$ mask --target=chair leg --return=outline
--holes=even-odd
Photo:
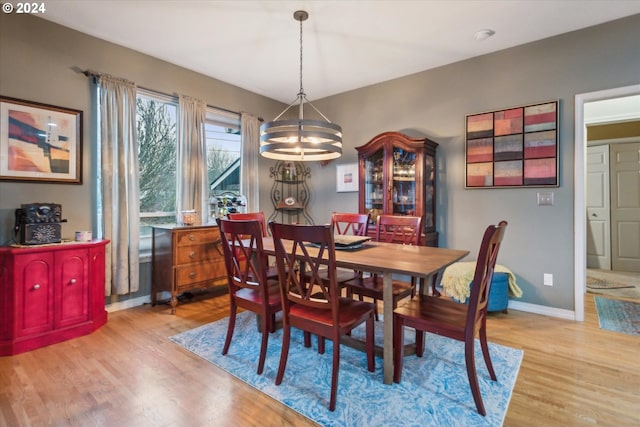
[[[432,288],[432,294],[433,296],[440,297],[441,295],[439,291],[438,291],[436,287],[437,285],[437,279],[438,275],[437,273],[433,275],[432,280],[431,286]]]
[[[263,371],[266,357],[267,347],[269,335],[269,330],[271,326],[270,316],[266,315],[262,317],[262,331],[261,346],[257,371],[257,375],[261,375]]]
[[[472,337],[470,340],[465,341],[465,359],[469,383],[472,394],[478,413],[485,417],[486,413],[481,396],[475,365],[474,350],[474,341]]]
[[[318,353],[320,354],[324,354],[325,352],[325,338],[322,336],[318,335]]]
[[[393,349],[394,353],[393,364],[394,367],[393,372],[393,381],[400,384],[403,365],[403,359],[404,353],[403,349],[404,335],[404,319],[398,316],[394,316],[394,320],[393,345]]]
[[[224,355],[226,355],[230,346],[235,326],[237,307],[232,299],[230,306],[230,311],[228,327],[225,342],[222,353]]]
[[[333,361],[332,372],[332,377],[330,399],[329,410],[333,411],[335,410],[337,395],[338,378],[340,355],[340,341],[339,337],[334,337]]]
[[[366,320],[366,344],[367,362],[368,372],[374,372],[375,370],[374,349],[375,345],[374,340],[374,320],[372,315]]]
[[[276,330],[276,314],[274,313],[269,317],[271,318],[270,323],[269,333],[274,333]]]
[[[424,340],[425,332],[420,330],[416,329],[415,344],[416,342],[416,353],[417,357],[422,357],[424,352]]]
[[[488,347],[486,333],[486,327],[482,326],[479,332],[479,338],[484,359],[486,365],[491,378],[493,381],[497,381],[497,377],[493,368]]]
[[[308,348],[311,347],[311,335],[309,332],[305,331],[303,332],[304,342],[304,347]]]
[[[290,341],[290,326],[287,324],[283,326],[283,333],[281,353],[279,366],[276,378],[275,384],[280,385],[283,379],[284,374],[286,367],[289,349]]]

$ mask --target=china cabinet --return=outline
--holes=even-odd
[[[363,146],[357,147],[359,170],[359,212],[370,213],[374,224],[380,214],[399,215],[414,215],[423,217],[423,230],[422,245],[438,246],[438,234],[435,227],[436,157],[437,143],[425,138],[411,138],[399,132],[386,132],[376,136]],[[370,227],[371,233],[375,232],[374,227]]]
[[[107,323],[107,313],[105,309],[105,247],[109,240],[96,240],[89,242],[73,242],[32,246],[0,247],[0,356],[17,354],[91,333]]]
[[[271,198],[274,208],[274,212],[269,216],[268,221],[274,221],[282,223],[298,223],[315,224],[307,209],[309,200],[310,193],[307,181],[310,176],[310,170],[301,162],[290,162],[278,161],[275,166],[270,169],[270,176],[273,180],[271,192]]]

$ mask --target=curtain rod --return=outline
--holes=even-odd
[[[101,73],[89,70],[83,70],[76,66],[70,68],[74,69],[73,70],[84,75],[89,78],[93,78],[95,83],[97,82],[97,78],[100,77]],[[217,109],[226,112],[240,115],[241,113],[236,111],[208,104],[206,103],[207,107]],[[152,89],[141,86],[135,85],[140,89],[159,94],[164,95],[169,95],[162,92]],[[261,117],[257,117],[258,121],[262,122],[265,120]],[[173,96],[177,97],[179,96],[176,92],[168,96]]]

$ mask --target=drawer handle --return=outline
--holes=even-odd
[[[196,255],[195,251],[191,251],[189,254],[189,258],[193,259],[193,257],[194,259]]]
[[[74,278],[70,280],[70,284],[74,284],[78,281]]]
[[[196,273],[195,272],[191,272],[189,275],[190,278],[193,279],[196,277]]]
[[[39,290],[41,286],[39,285],[41,284],[35,284],[33,287],[34,290]]]
[[[195,241],[196,239],[196,235],[192,234],[189,234],[188,239],[191,241]]]

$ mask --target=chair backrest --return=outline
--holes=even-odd
[[[378,218],[376,236],[376,240],[382,242],[397,243],[411,245],[420,245],[422,217],[416,216],[386,215],[380,215]]]
[[[268,287],[266,273],[268,266],[268,258],[263,248],[263,235],[260,222],[256,220],[233,220],[217,218],[223,249],[230,293],[234,294],[239,288],[255,289],[263,292],[263,298],[268,293],[267,288]],[[262,300],[267,301],[268,297]]]
[[[466,334],[471,334],[475,337],[486,317],[490,287],[499,250],[507,225],[507,221],[502,221],[497,225],[491,225],[487,227],[484,233],[476,263],[476,267],[472,284],[466,323]]]
[[[287,313],[291,304],[299,304],[310,307],[333,310],[333,314],[337,317],[338,301],[341,292],[336,280],[336,265],[333,235],[330,225],[312,225],[284,224],[269,222],[269,226],[274,240],[276,264],[278,271],[283,310]],[[306,268],[302,273],[297,267],[302,265]],[[326,276],[322,277],[322,270],[326,271]]]
[[[368,227],[370,220],[370,214],[350,213],[343,213],[333,212],[331,219],[331,226],[334,234],[345,235],[349,235],[366,236],[368,231]]]
[[[257,212],[237,213],[228,213],[227,217],[232,220],[256,220],[260,222],[261,228],[263,233],[263,237],[268,237],[267,230],[267,225],[265,215],[261,210]]]

